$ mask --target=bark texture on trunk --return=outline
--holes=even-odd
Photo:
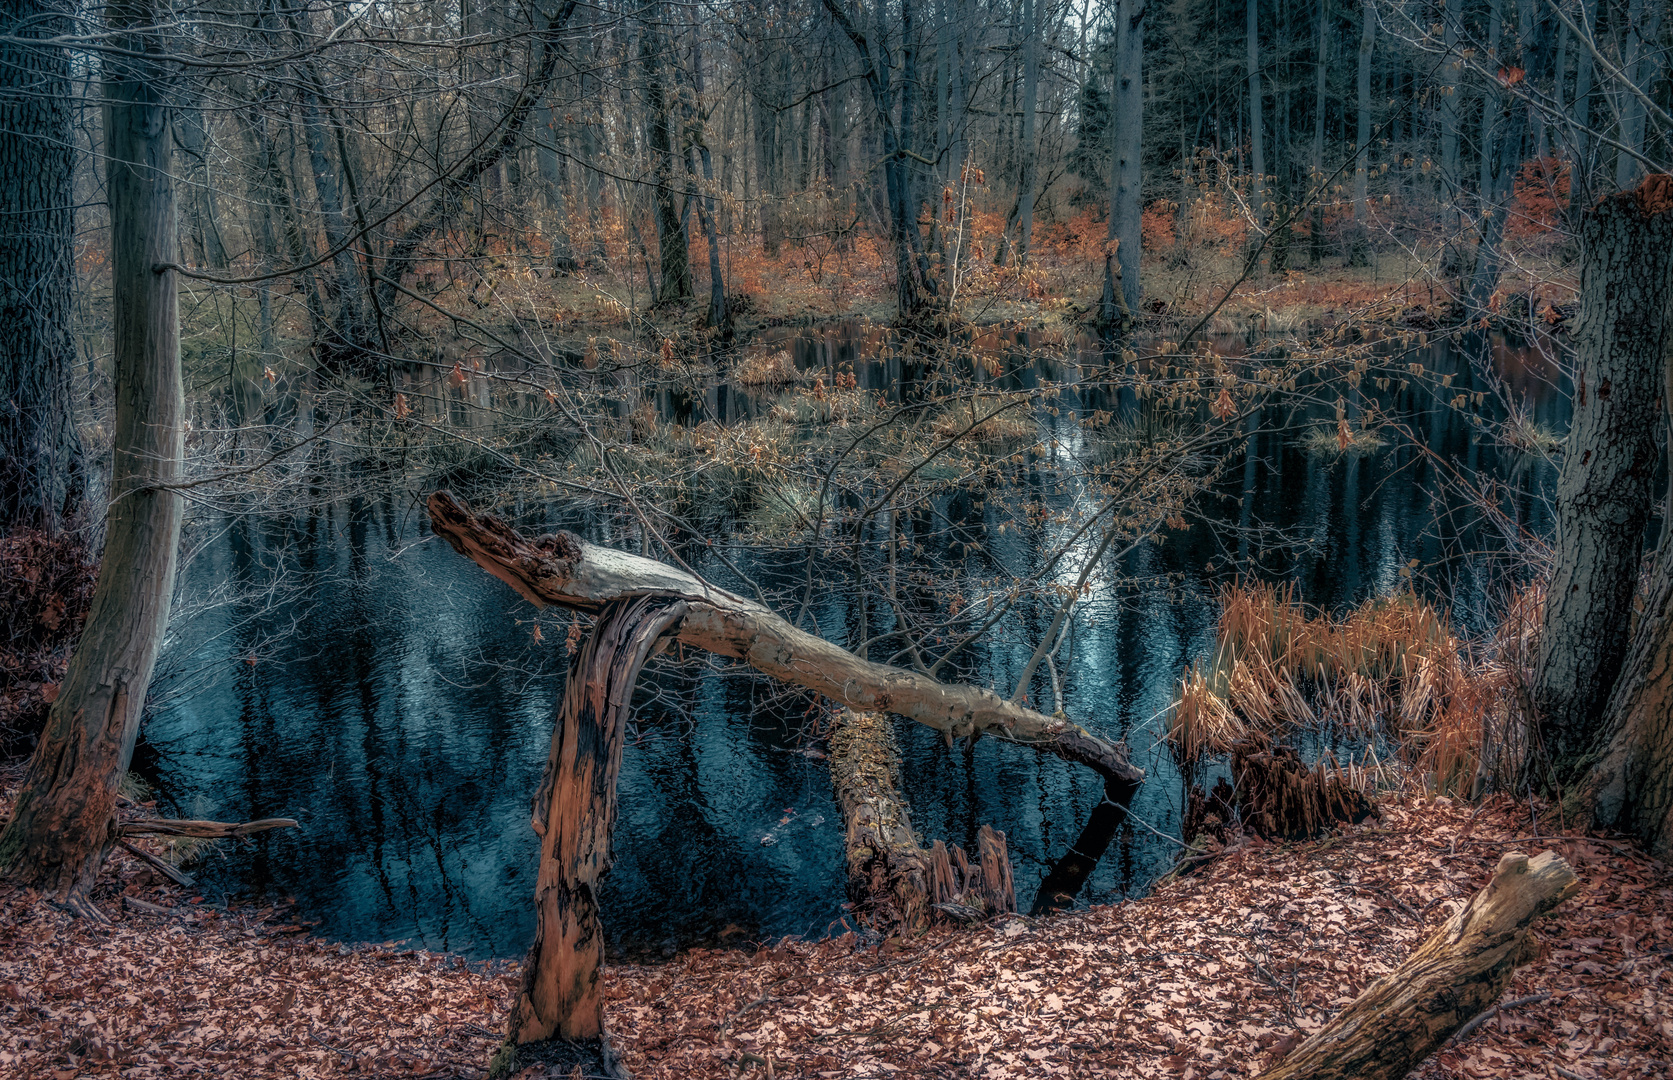
[[[1650,596],[1606,712],[1609,721],[1594,761],[1589,763],[1571,808],[1577,826],[1620,831],[1636,837],[1657,859],[1673,860],[1673,545],[1664,545],[1652,579]]]
[[[1608,698],[1619,676],[1629,643],[1632,597],[1638,581],[1643,535],[1652,510],[1652,484],[1661,457],[1656,446],[1673,291],[1673,176],[1648,177],[1639,188],[1602,199],[1583,219],[1580,238],[1584,249],[1580,310],[1574,334],[1575,364],[1574,414],[1558,486],[1555,568],[1545,603],[1533,700],[1541,718],[1542,743],[1556,784],[1567,787],[1580,779],[1588,753],[1596,746]]]
[[[0,166],[0,303],[0,531],[19,526],[55,530],[80,507],[86,487],[82,448],[75,428],[72,386],[76,350],[71,332],[74,280],[74,142],[69,57],[65,48],[26,41],[70,32],[67,4],[5,0],[0,10]]]
[[[542,784],[534,799],[531,826],[542,839],[536,893],[536,936],[523,967],[523,983],[510,1019],[510,1039],[519,1044],[555,1039],[597,1040],[603,1037],[602,999],[599,984],[604,949],[596,890],[613,861],[610,846],[616,811],[616,785],[621,763],[624,729],[640,668],[684,614],[684,602],[647,596],[616,600],[604,608],[593,631],[574,658],[555,720],[552,744]]]
[[[708,584],[682,570],[648,558],[595,546],[567,532],[528,540],[493,516],[478,517],[443,491],[429,498],[430,523],[436,534],[537,605],[551,604],[591,612],[620,597],[654,595],[687,601],[688,610],[678,632],[681,642],[748,663],[765,674],[810,689],[854,710],[893,712],[958,738],[986,734],[1024,744],[1091,767],[1111,782],[1138,783],[1145,773],[1131,764],[1124,746],[1112,744],[1067,720],[1044,716],[979,687],[941,683],[919,673],[861,659],[845,649],[800,630],[764,606]]]
[[[923,849],[911,824],[908,807],[897,786],[899,757],[889,719],[881,713],[844,711],[830,739],[830,760],[833,782],[844,818],[848,870],[847,891],[859,920],[883,933],[919,931],[941,917],[966,918],[1016,911],[1014,884],[1003,834],[983,826],[978,836],[978,861],[973,865],[961,848],[937,840],[929,850]]]
[[[1523,853],[1503,855],[1490,882],[1395,971],[1373,983],[1359,998],[1262,1076],[1261,1080],[1400,1080],[1468,1022],[1500,999],[1516,968],[1534,958],[1528,929],[1534,920],[1557,906],[1577,889],[1579,883],[1567,863],[1551,851],[1531,859]]]
[[[117,840],[115,806],[118,784],[127,770],[149,681],[170,612],[182,511],[181,495],[158,487],[179,480],[182,449],[182,379],[179,360],[176,275],[156,267],[178,262],[175,193],[170,172],[172,140],[160,66],[145,56],[159,45],[146,32],[160,17],[151,2],[112,3],[106,11],[114,47],[125,53],[107,60],[103,121],[111,227],[114,378],[116,394],[107,540],[86,624],[32,760],[10,822],[0,837],[0,866],[27,885],[56,894],[76,910],[98,917],[86,896],[107,848]]]

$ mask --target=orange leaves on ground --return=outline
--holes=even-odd
[[[1141,219],[1142,242],[1145,250],[1154,251],[1173,246],[1176,241],[1175,222],[1178,205],[1167,200],[1159,199],[1151,202],[1143,211]]]
[[[1518,171],[1513,183],[1513,200],[1511,214],[1506,226],[1507,234],[1520,240],[1549,234],[1563,225],[1564,209],[1568,203],[1570,188],[1570,169],[1568,160],[1553,156],[1526,161]]]

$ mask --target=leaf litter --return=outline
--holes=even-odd
[[[665,965],[613,965],[605,971],[607,1026],[624,1063],[637,1078],[1147,1077],[1252,1078],[1396,965],[1486,881],[1505,850],[1559,850],[1582,879],[1582,891],[1535,928],[1539,958],[1517,974],[1498,1012],[1420,1067],[1413,1077],[1553,1078],[1673,1076],[1673,873],[1621,841],[1535,835],[1526,809],[1501,800],[1478,807],[1396,796],[1383,801],[1380,820],[1310,843],[1265,843],[1247,838],[1192,875],[1165,882],[1146,898],[1035,919],[1010,914],[975,929],[937,929],[912,942],[850,933],[816,942],[789,939],[744,950],[693,949]],[[440,953],[318,940],[288,908],[217,908],[156,880],[142,861],[115,852],[95,895],[111,926],[75,920],[30,892],[0,890],[0,1075],[24,1078],[231,1076],[243,1077],[388,1076],[480,1077],[501,1035],[519,974],[516,962],[472,963]]]

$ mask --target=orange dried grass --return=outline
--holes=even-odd
[[[1292,732],[1329,728],[1390,737],[1431,788],[1451,794],[1477,794],[1486,781],[1510,776],[1521,757],[1519,703],[1544,596],[1536,587],[1515,596],[1484,658],[1475,658],[1434,605],[1410,593],[1366,601],[1342,618],[1310,613],[1295,599],[1292,585],[1235,584],[1222,591],[1216,650],[1206,669],[1194,667],[1183,676],[1165,739],[1187,773],[1205,756],[1226,756],[1253,734],[1276,738]]]

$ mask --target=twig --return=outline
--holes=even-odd
[[[165,917],[171,917],[178,914],[175,909],[154,904],[132,897],[124,896],[122,900],[123,905],[139,913]]]
[[[143,860],[177,884],[186,887],[195,886],[195,881],[172,865],[124,839],[118,839],[118,845],[131,854]]]
[[[1543,992],[1495,1004],[1468,1022],[1453,1035],[1448,1045],[1455,1045],[1461,1042],[1486,1022],[1504,1010],[1527,1005],[1541,1003],[1550,999],[1552,995],[1548,992]]]

